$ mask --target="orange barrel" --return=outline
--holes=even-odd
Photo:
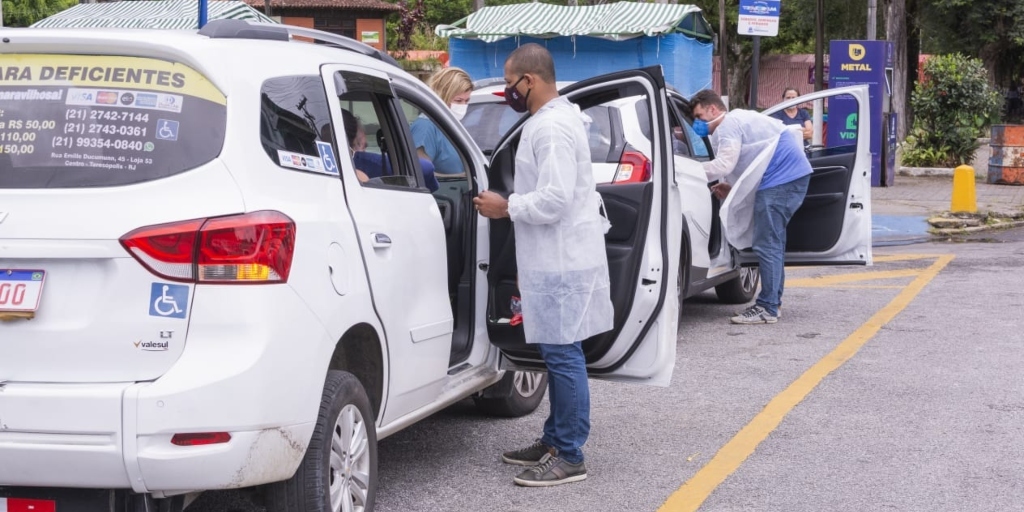
[[[991,130],[991,154],[988,167],[988,183],[1001,184],[1024,185],[1024,125],[992,125]]]

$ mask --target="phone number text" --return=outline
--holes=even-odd
[[[54,137],[52,143],[54,148],[60,147],[73,148],[90,148],[113,149],[135,151],[144,151],[146,142],[137,140],[111,139],[92,137]]]

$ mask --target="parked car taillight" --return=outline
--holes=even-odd
[[[651,177],[651,163],[649,159],[641,153],[627,149],[623,153],[613,179],[611,183],[636,183],[649,181]]]
[[[271,211],[262,211],[245,214],[207,219],[197,219],[136,229],[121,238],[122,245],[141,263],[153,273],[170,280],[203,283],[282,283],[287,281],[293,256],[296,230],[294,222],[282,213]]]

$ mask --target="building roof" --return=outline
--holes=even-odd
[[[194,0],[142,0],[99,3],[81,3],[35,23],[30,27],[39,28],[128,28],[179,29],[198,29],[198,2]],[[240,1],[229,1],[209,0],[207,14],[208,20],[225,19],[239,19],[270,23],[276,22]]]
[[[482,40],[489,43],[509,37],[524,36],[547,38],[563,36],[587,36],[618,40],[642,36],[681,33],[707,41],[712,40],[713,32],[698,6],[690,5],[662,4],[620,1],[615,3],[581,6],[567,6],[533,2],[527,3],[485,7],[450,25],[439,25],[435,31],[438,36]]]
[[[396,12],[402,9],[399,5],[382,0],[270,0],[272,15],[274,9],[334,9],[380,11],[385,12]],[[264,0],[244,0],[249,5],[262,11],[264,4]]]

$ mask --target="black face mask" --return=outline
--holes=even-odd
[[[516,86],[525,78],[525,74],[511,86],[505,88],[505,99],[510,108],[519,113],[527,112],[528,108],[527,99],[529,95],[530,91],[527,92],[526,95],[522,95],[517,91]]]

